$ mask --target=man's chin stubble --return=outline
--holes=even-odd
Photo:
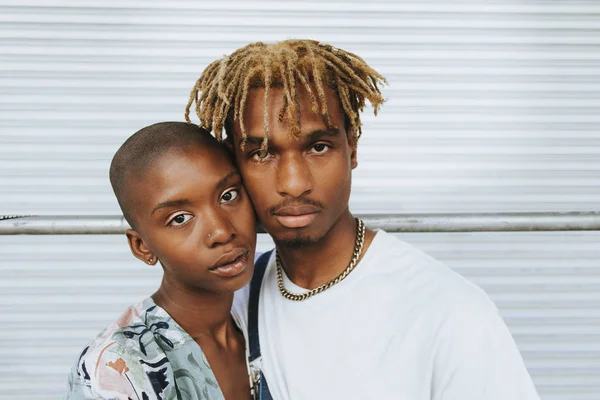
[[[288,238],[281,238],[283,239],[274,238],[274,241],[278,247],[283,247],[293,249],[297,249],[311,246],[319,242],[323,238],[318,236],[298,235],[294,236],[296,237]]]

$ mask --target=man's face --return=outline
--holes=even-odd
[[[269,133],[268,152],[262,160],[260,151],[264,135],[264,112],[265,106],[264,89],[256,88],[249,91],[244,116],[244,123],[248,138],[244,152],[240,147],[242,138],[239,120],[234,123],[234,146],[237,163],[260,222],[278,244],[292,246],[300,246],[315,243],[325,236],[338,220],[347,212],[351,186],[351,170],[357,166],[356,147],[349,144],[344,124],[344,117],[337,97],[332,90],[326,90],[327,105],[332,123],[339,128],[333,131],[328,130],[326,123],[321,115],[312,111],[309,97],[305,90],[299,90],[301,136],[294,138],[287,123],[278,121],[278,115],[284,104],[282,88],[271,88],[267,102],[269,113]]]

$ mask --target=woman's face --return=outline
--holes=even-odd
[[[133,211],[137,229],[142,243],[163,265],[166,280],[184,290],[202,290],[221,293],[234,291],[244,286],[251,279],[256,241],[256,224],[254,210],[243,186],[240,175],[226,153],[198,146],[184,151],[169,151],[152,165],[137,184],[134,179],[128,190],[133,190],[136,202]]]

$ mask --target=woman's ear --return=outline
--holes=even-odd
[[[154,255],[152,251],[148,248],[140,234],[136,231],[132,229],[127,229],[126,234],[127,238],[130,249],[133,255],[140,260],[149,265],[154,265],[159,261]]]

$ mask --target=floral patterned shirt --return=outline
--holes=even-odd
[[[199,346],[169,315],[165,310],[155,304],[150,297],[135,306],[129,307],[118,320],[111,324],[84,349],[72,369],[69,380],[67,400],[93,399],[155,400],[180,399],[198,399],[225,400],[205,356]]]

